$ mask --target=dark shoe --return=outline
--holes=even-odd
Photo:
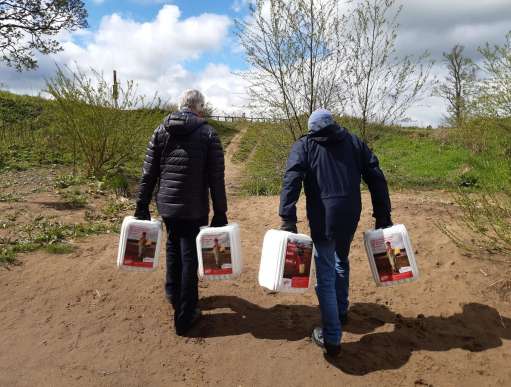
[[[182,326],[178,326],[176,321],[176,334],[180,336],[185,336],[188,331],[195,325],[199,322],[202,316],[201,310],[197,307],[194,311],[189,323],[185,326],[184,327],[180,324]]]
[[[334,345],[327,343],[324,342],[324,339],[321,327],[317,327],[313,330],[311,338],[314,343],[325,350],[326,351],[326,355],[333,358],[338,357],[341,351],[341,346],[339,345]]]
[[[326,355],[332,358],[335,358],[339,356],[341,351],[341,345],[333,345],[326,343],[324,345],[326,351]]]
[[[194,325],[198,323],[202,316],[202,313],[200,309],[198,308],[196,308],[193,315],[189,325],[189,329],[193,327]]]

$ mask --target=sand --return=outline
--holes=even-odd
[[[440,192],[402,192],[392,194],[395,222],[406,224],[411,234],[421,275],[419,282],[379,289],[373,282],[362,242],[362,231],[372,226],[369,194],[363,195],[364,211],[351,251],[351,296],[350,319],[343,336],[342,356],[334,362],[327,361],[309,338],[312,328],[320,323],[317,301],[313,290],[301,295],[269,294],[258,286],[257,278],[262,240],[266,230],[279,226],[278,197],[229,197],[229,219],[241,225],[245,265],[242,276],[234,281],[200,283],[200,304],[205,316],[186,338],[176,336],[172,326],[172,312],[163,295],[164,262],[154,273],[122,272],[115,267],[118,235],[104,235],[76,240],[77,250],[67,255],[52,255],[42,251],[19,255],[22,265],[0,270],[0,386],[177,386],[182,385],[273,386],[511,386],[511,291],[505,286],[510,278],[510,265],[466,256],[435,226],[439,222],[453,223],[453,206],[448,194]],[[300,229],[307,233],[303,200],[299,205]],[[1,204],[0,211],[13,211],[13,207],[26,204]],[[31,211],[37,213],[36,200],[30,200]],[[62,217],[72,217],[72,211],[62,210]]]

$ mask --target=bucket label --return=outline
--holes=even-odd
[[[284,271],[282,284],[284,288],[308,288],[309,286],[310,273],[311,267],[313,246],[312,241],[303,241],[289,236],[287,243],[285,258]]]
[[[125,266],[145,268],[153,269],[154,259],[156,252],[156,247],[160,228],[156,225],[129,225],[127,231],[127,237],[126,246],[122,263]]]
[[[374,239],[370,241],[374,259],[380,281],[385,282],[397,281],[409,278],[413,278],[413,271],[404,245],[402,235],[399,233],[380,238]]]
[[[233,273],[232,266],[232,260],[229,233],[225,232],[223,233],[203,235],[200,240],[201,246],[203,265],[205,275],[224,275]]]

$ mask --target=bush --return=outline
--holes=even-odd
[[[128,179],[126,175],[122,170],[119,170],[114,172],[110,173],[102,178],[103,186],[107,189],[113,191],[116,195],[124,197],[129,197],[129,183]]]
[[[87,196],[80,191],[81,190],[75,189],[71,191],[66,191],[60,192],[60,195],[64,201],[66,205],[67,206],[74,209],[84,208],[87,204]]]
[[[511,190],[508,189],[500,193],[472,193],[461,190],[455,196],[456,202],[460,210],[461,216],[453,216],[457,221],[457,229],[439,224],[440,229],[447,235],[461,248],[467,251],[478,254],[485,253],[507,255],[511,254]]]
[[[61,129],[64,134],[62,139],[74,156],[75,162],[79,158],[83,161],[84,171],[87,176],[103,177],[107,172],[117,169],[122,166],[136,154],[142,153],[147,143],[146,134],[148,129],[153,130],[155,125],[154,120],[156,110],[149,108],[142,97],[137,96],[135,85],[131,82],[127,82],[124,88],[119,88],[119,94],[117,99],[112,96],[112,85],[108,84],[99,72],[93,71],[91,78],[79,70],[73,71],[68,68],[58,68],[55,77],[47,82],[48,91],[55,100],[57,109],[56,114]]]
[[[71,174],[68,174],[64,175],[56,176],[54,184],[55,188],[65,189],[71,186],[79,185],[83,183],[83,179],[79,176]]]

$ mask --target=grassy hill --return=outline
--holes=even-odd
[[[391,187],[395,189],[443,189],[452,190],[462,186],[476,190],[482,188],[493,190],[498,190],[511,181],[510,169],[505,156],[506,148],[501,141],[497,128],[486,129],[484,149],[472,150],[470,140],[479,144],[479,139],[468,138],[462,134],[465,140],[460,140],[460,133],[455,130],[438,129],[405,128],[397,126],[374,126],[370,128],[371,138],[369,144],[377,155]],[[279,193],[283,171],[292,140],[283,127],[275,124],[248,124],[248,129],[241,140],[239,149],[234,156],[235,161],[247,160],[247,177],[244,183],[244,190],[250,194],[262,195]],[[337,120],[352,132],[357,133],[357,122],[353,118],[341,118]]]
[[[16,95],[5,91],[0,91],[0,171],[9,169],[24,170],[38,165],[55,164],[72,164],[73,152],[63,139],[66,134],[57,107],[53,101],[38,97]],[[154,130],[169,112],[161,109],[145,110],[125,112],[123,114],[143,115],[143,121],[139,122],[140,128],[139,136],[140,141],[124,165],[125,173],[135,175],[139,174],[147,143]],[[216,129],[224,145],[226,147],[237,131],[235,128],[224,123],[212,121],[211,123]]]
[[[370,129],[370,145],[380,159],[382,167],[393,189],[453,189],[464,187],[477,190],[482,188],[497,191],[510,182],[509,151],[509,133],[499,129],[500,124],[478,121],[465,131],[441,129],[428,129],[373,125]],[[66,134],[59,117],[55,102],[38,97],[22,96],[0,91],[0,170],[13,169],[21,170],[40,165],[57,164],[72,164],[73,152],[65,140]],[[244,191],[249,194],[263,195],[279,193],[282,175],[292,139],[282,126],[277,124],[237,122],[228,124],[212,121],[223,142],[225,147],[240,128],[247,128],[232,161],[246,163],[246,178],[243,184]],[[144,114],[144,119],[140,121],[139,141],[123,165],[123,174],[136,178],[139,174],[146,144],[154,129],[163,119],[167,112],[160,109],[129,111],[121,114]],[[358,120],[348,117],[341,117],[337,120],[351,131],[357,134]]]

